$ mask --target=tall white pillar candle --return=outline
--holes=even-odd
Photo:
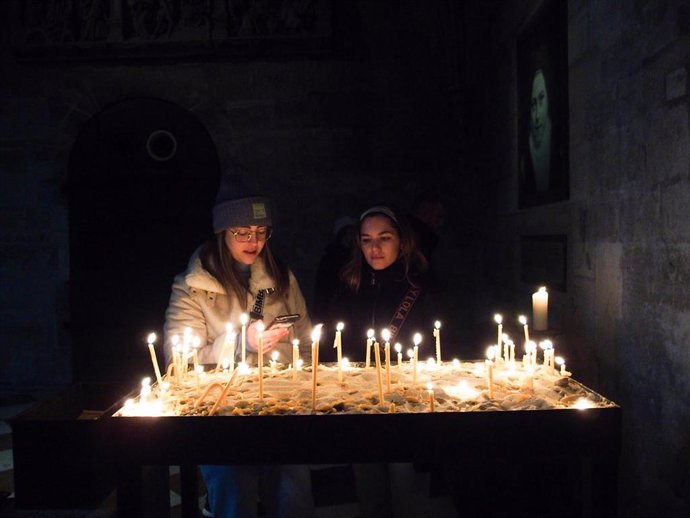
[[[548,329],[548,293],[545,287],[540,287],[539,290],[532,295],[533,317],[533,326],[535,330],[544,330]]]

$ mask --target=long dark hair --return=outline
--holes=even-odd
[[[418,248],[414,232],[404,216],[389,207],[385,207],[394,217],[385,212],[371,212],[360,220],[357,238],[357,246],[353,247],[351,259],[343,268],[340,273],[340,279],[356,294],[359,290],[362,279],[364,260],[360,242],[361,238],[361,228],[364,221],[368,218],[374,216],[385,216],[398,233],[400,240],[400,251],[397,261],[402,261],[406,278],[411,285],[416,286],[415,279],[427,271],[428,267],[428,260]]]
[[[248,290],[236,266],[236,262],[229,251],[225,242],[225,230],[218,233],[203,246],[200,252],[200,259],[203,267],[220,282],[228,294],[235,293],[242,309],[247,310],[247,296]],[[277,294],[287,297],[289,289],[289,275],[287,267],[275,258],[270,249],[269,242],[266,241],[259,257],[263,257],[267,273],[274,281]]]

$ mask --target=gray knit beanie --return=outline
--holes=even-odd
[[[213,210],[213,229],[216,234],[232,226],[272,226],[270,199],[252,194],[241,176],[233,174],[226,174],[222,176],[219,190]]]

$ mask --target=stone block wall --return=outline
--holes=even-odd
[[[504,272],[493,277],[498,304],[520,308],[529,307],[529,293],[534,287],[521,284],[518,235],[560,233],[568,235],[567,292],[552,292],[552,316],[563,332],[557,339],[576,376],[622,405],[624,418],[620,516],[684,516],[690,512],[690,425],[689,387],[688,382],[690,322],[687,317],[690,297],[688,259],[688,217],[684,208],[690,204],[690,169],[687,71],[690,48],[687,2],[668,0],[639,2],[586,0],[569,2],[570,200],[526,210],[517,210],[517,159],[515,126],[506,122],[503,113],[515,114],[515,42],[521,29],[542,2],[506,2],[500,10],[500,23],[495,26],[495,68],[491,71],[497,86],[486,94],[501,103],[485,130],[496,137],[493,154],[497,157],[486,171],[495,175],[498,196],[497,229],[491,272]]]
[[[13,44],[24,2],[12,0],[1,5],[0,38],[0,225],[0,338],[9,361],[0,362],[0,385],[7,387],[57,386],[71,382],[69,281],[70,263],[68,216],[70,208],[63,187],[69,175],[69,155],[82,127],[109,106],[127,99],[148,97],[168,101],[191,113],[208,131],[217,149],[221,169],[234,162],[242,163],[259,188],[275,199],[280,227],[273,245],[296,273],[309,303],[318,259],[331,237],[332,222],[343,214],[356,215],[372,203],[388,199],[405,206],[426,186],[439,188],[449,199],[448,222],[462,218],[463,226],[447,225],[442,240],[444,250],[439,260],[452,265],[446,284],[455,296],[448,304],[469,325],[473,318],[468,307],[475,286],[472,272],[480,250],[474,188],[477,178],[465,155],[462,102],[466,84],[459,72],[463,61],[461,10],[455,2],[439,2],[430,8],[413,1],[400,2],[396,9],[377,2],[332,2],[348,9],[349,25],[335,51],[315,56],[205,59],[176,58],[146,59],[99,59],[97,55],[86,60],[18,59]]]

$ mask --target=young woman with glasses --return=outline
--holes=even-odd
[[[266,329],[263,334],[263,353],[271,355],[276,350],[279,354],[278,361],[285,364],[292,363],[292,338],[300,339],[301,357],[307,357],[310,346],[311,325],[302,293],[292,272],[272,255],[269,242],[272,232],[271,202],[263,197],[250,195],[239,177],[227,175],[221,179],[221,185],[213,212],[213,228],[215,236],[193,254],[186,271],[175,277],[166,317],[165,329],[166,361],[171,362],[172,335],[182,336],[188,326],[201,341],[197,351],[199,363],[217,365],[226,337],[226,324],[232,323],[237,331],[244,313],[252,317],[247,329],[246,360],[250,366],[256,365],[258,344],[257,321],[262,320],[267,324],[279,315],[300,314],[290,331],[285,328]],[[207,489],[210,509],[203,514],[220,518],[257,516],[257,500],[261,501],[269,517],[299,516],[307,518],[314,515],[308,467],[297,466],[229,466],[205,465],[200,467]],[[240,361],[241,348],[238,341],[235,360]]]

